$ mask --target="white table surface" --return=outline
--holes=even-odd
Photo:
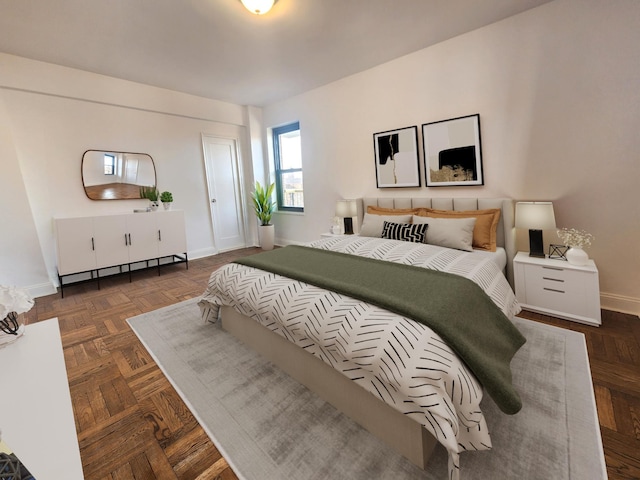
[[[83,480],[83,473],[59,328],[58,319],[54,318],[27,326],[24,335],[14,343],[0,348],[0,427],[2,438],[29,470],[36,480]]]

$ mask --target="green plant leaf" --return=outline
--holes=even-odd
[[[255,188],[251,195],[253,202],[255,212],[262,225],[269,225],[275,208],[275,203],[271,199],[275,185],[274,183],[270,184],[266,189],[262,187],[260,183],[256,182]]]

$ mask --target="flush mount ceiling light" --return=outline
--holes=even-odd
[[[241,0],[242,4],[251,12],[258,15],[262,15],[267,13],[272,7],[275,4],[277,0]]]

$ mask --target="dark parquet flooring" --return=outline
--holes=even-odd
[[[126,323],[127,318],[201,295],[212,271],[238,257],[256,252],[260,249],[251,248],[190,261],[188,271],[184,264],[164,266],[159,276],[156,269],[134,272],[132,284],[126,275],[101,280],[100,291],[94,282],[65,287],[65,299],[60,294],[37,298],[35,307],[27,315],[27,322],[32,323],[55,317],[59,319],[65,358],[85,478],[89,480],[154,479],[206,479],[229,480],[237,477]],[[523,317],[583,332],[586,336],[609,479],[640,479],[640,319],[634,316],[604,311],[602,328],[591,327],[523,311]]]

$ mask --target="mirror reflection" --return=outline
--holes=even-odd
[[[139,191],[141,186],[156,186],[156,175],[154,163],[152,158],[149,154],[124,152],[92,150],[88,150],[83,154],[82,165],[82,178],[85,191],[88,198],[96,200],[139,199],[140,195]]]

